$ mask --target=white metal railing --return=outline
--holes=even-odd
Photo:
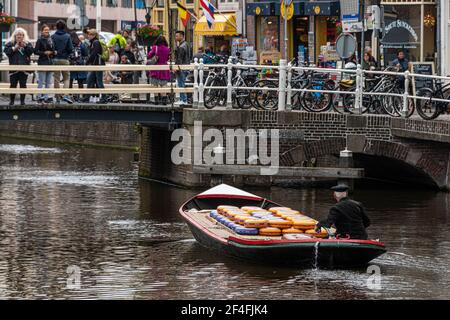
[[[449,103],[450,100],[433,97],[418,96],[409,91],[411,81],[417,78],[438,80],[444,83],[450,83],[450,77],[418,74],[407,72],[377,71],[371,71],[363,70],[359,64],[355,70],[343,69],[330,69],[304,66],[296,67],[282,60],[279,66],[233,64],[231,57],[226,64],[204,64],[202,60],[195,59],[194,63],[189,65],[144,65],[118,64],[99,66],[50,65],[46,66],[33,64],[29,65],[18,65],[0,64],[0,71],[22,71],[26,72],[47,71],[141,71],[169,70],[176,71],[180,70],[193,71],[194,82],[192,87],[182,88],[175,88],[170,86],[162,87],[154,87],[150,85],[136,84],[107,86],[103,89],[93,88],[80,89],[76,88],[65,88],[38,89],[33,86],[26,89],[21,88],[14,89],[6,88],[7,84],[0,84],[1,93],[6,94],[72,94],[151,93],[167,93],[171,92],[180,93],[193,93],[193,107],[198,108],[205,108],[205,90],[214,89],[226,91],[226,102],[225,107],[229,109],[233,108],[233,91],[237,90],[260,91],[277,91],[277,110],[291,110],[293,95],[297,93],[320,93],[336,95],[353,95],[355,99],[355,113],[360,113],[363,108],[363,102],[364,96],[393,96],[403,99],[402,115],[406,116],[408,112],[408,104],[410,99],[419,100],[428,100],[439,103]],[[329,76],[343,77],[343,75],[352,75],[355,79],[354,90],[345,91],[337,90],[336,86],[327,89],[293,88],[292,83],[294,73],[303,73],[305,72],[323,73]],[[278,72],[278,77],[265,80],[275,82],[277,86],[267,87],[248,86],[240,87],[233,84],[233,71],[251,70],[269,70]],[[399,77],[403,78],[405,91],[401,93],[372,92],[365,89],[365,78],[370,75]],[[221,76],[223,76],[225,85],[221,86],[208,86],[204,83],[205,73],[212,70],[219,70]]]
[[[402,99],[402,116],[408,116],[408,104],[411,99],[418,100],[429,100],[435,102],[439,102],[450,103],[450,100],[426,96],[428,97],[414,95],[410,90],[410,83],[417,78],[440,80],[445,83],[450,83],[450,76],[441,76],[417,74],[408,71],[404,72],[382,71],[373,71],[363,70],[359,64],[356,70],[346,69],[334,69],[311,67],[295,67],[282,60],[279,66],[253,65],[233,64],[230,58],[227,65],[208,64],[203,64],[202,59],[199,61],[195,58],[194,65],[194,107],[199,108],[204,108],[204,98],[205,90],[212,89],[227,90],[226,96],[227,100],[226,104],[227,108],[231,108],[232,102],[233,90],[237,89],[250,91],[255,90],[278,91],[278,110],[289,110],[292,106],[292,97],[293,93],[300,92],[323,93],[327,94],[340,95],[342,94],[355,96],[355,107],[356,113],[362,113],[363,96],[387,96],[398,97]],[[355,78],[355,87],[354,91],[346,91],[336,90],[336,85],[333,90],[297,88],[292,88],[292,77],[294,71],[299,72],[304,72],[311,71],[317,73],[324,73],[337,76],[348,75],[353,75]],[[265,87],[236,87],[232,85],[233,69],[269,69],[279,71],[278,77],[273,79],[278,84],[277,88]],[[389,76],[403,78],[405,91],[403,93],[381,92],[373,92],[365,90],[364,81],[368,75]],[[226,72],[222,72],[227,78],[227,86],[207,86],[203,83],[205,71],[218,68],[226,68]]]

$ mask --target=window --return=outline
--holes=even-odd
[[[131,8],[133,7],[132,5],[132,1],[134,0],[122,0],[122,7],[125,8]]]
[[[262,51],[279,50],[279,16],[268,16],[266,17],[261,17],[261,21],[259,25],[259,29],[258,36],[260,44],[259,46]]]

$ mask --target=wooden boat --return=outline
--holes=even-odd
[[[265,263],[279,265],[312,266],[327,267],[356,267],[366,265],[372,260],[386,252],[385,245],[377,240],[338,239],[334,238],[322,239],[305,236],[300,239],[288,239],[284,236],[240,235],[210,217],[210,212],[220,205],[229,205],[238,207],[247,206],[256,206],[266,209],[281,206],[276,203],[258,196],[230,186],[222,184],[197,195],[183,204],[180,209],[180,213],[187,223],[194,237],[201,245],[227,255],[259,263]]]

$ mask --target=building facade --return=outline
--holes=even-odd
[[[5,0],[8,8],[13,15],[30,20],[36,21],[37,23],[18,25],[28,30],[31,39],[36,39],[39,33],[40,25],[44,24],[48,24],[52,27],[59,19],[64,19],[69,26],[78,26],[76,19],[83,13],[79,6],[80,0]],[[102,31],[113,32],[113,33],[132,25],[137,18],[138,22],[144,22],[146,12],[143,0],[138,0],[136,11],[134,7],[135,0],[97,0],[102,1],[101,13]],[[88,26],[95,27],[97,19],[96,0],[84,0],[85,8],[85,14],[88,19]]]

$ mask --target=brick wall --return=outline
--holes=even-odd
[[[393,133],[396,129],[411,132],[415,130],[427,130],[431,135],[434,127],[439,134],[446,134],[446,124],[433,123],[424,125],[415,120],[401,119],[394,119],[386,116],[366,115],[361,116],[330,113],[283,112],[271,111],[247,110],[203,110],[185,109],[183,115],[183,126],[193,134],[194,121],[202,121],[203,132],[209,128],[214,128],[224,132],[228,129],[255,129],[258,133],[263,129],[279,129],[280,165],[285,166],[337,166],[339,158],[339,152],[347,147],[354,152],[382,158],[391,158],[405,163],[428,175],[440,187],[448,187],[448,172],[450,148],[450,144],[446,144],[399,137]],[[200,175],[194,174],[192,165],[175,166],[171,164],[170,160],[163,149],[168,148],[167,143],[162,147],[145,147],[147,143],[156,143],[162,145],[161,138],[150,140],[144,136],[142,140],[143,144],[142,149],[146,148],[163,162],[167,164],[162,179],[190,186],[208,186],[211,182],[211,177],[207,175]],[[277,177],[244,177],[234,176],[225,178],[242,184],[265,185],[275,182]],[[144,160],[141,164],[143,171],[154,162]],[[143,152],[143,158],[152,158]],[[158,174],[150,174],[149,176],[157,177]],[[222,144],[226,148],[226,139]],[[159,164],[155,164],[155,168],[160,168]],[[165,137],[170,141],[170,134]],[[204,141],[203,146],[209,144]],[[245,154],[248,155],[248,146]],[[153,134],[158,137],[157,133]]]
[[[62,122],[50,121],[48,122],[8,122],[0,123],[0,136],[5,136],[55,142],[68,143],[74,143],[78,144],[117,147],[134,148],[139,146],[139,135],[134,125],[130,123],[106,122]]]

